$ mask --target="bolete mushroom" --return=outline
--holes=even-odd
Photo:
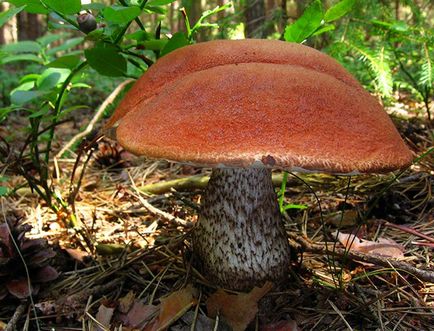
[[[109,124],[121,120],[116,133],[121,146],[136,154],[212,167],[211,179],[203,196],[200,215],[192,237],[194,255],[203,273],[212,281],[223,287],[244,291],[268,280],[278,283],[286,278],[289,266],[289,247],[271,179],[271,168],[293,171],[324,172],[336,174],[381,173],[405,167],[411,163],[412,156],[390,119],[374,97],[364,90],[348,72],[332,58],[306,46],[278,41],[262,40],[244,40],[240,41],[211,41],[181,48],[160,59],[136,84],[127,95]]]

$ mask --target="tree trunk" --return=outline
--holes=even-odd
[[[217,13],[217,18],[220,23],[221,21],[225,16],[225,11],[221,11]],[[217,0],[217,5],[221,7],[221,6],[226,5],[224,4],[228,1],[224,0]]]
[[[5,43],[5,26],[7,25],[2,25],[4,26],[0,27],[0,45],[6,44]],[[0,13],[4,13],[2,12],[6,11],[5,6],[3,3],[0,3]]]
[[[193,233],[193,250],[198,262],[198,266],[202,271],[209,281],[226,288],[237,290],[248,290],[256,286],[260,286],[267,281],[271,281],[278,285],[286,279],[289,266],[289,245],[277,203],[277,197],[273,187],[270,170],[263,168],[215,168],[212,173],[208,186],[202,198],[202,205],[198,223]]]
[[[245,33],[247,38],[264,38],[266,34],[264,29],[265,15],[265,5],[263,0],[246,0],[245,3],[246,6],[245,11]]]
[[[297,17],[300,17],[304,12],[304,11],[309,3],[310,2],[308,2],[304,0],[296,0],[297,8]]]
[[[22,11],[17,16],[18,40],[34,40],[42,36],[43,31],[42,24],[41,20],[37,14],[33,14]]]

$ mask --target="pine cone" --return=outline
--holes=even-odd
[[[44,239],[32,239],[26,238],[26,234],[32,227],[27,224],[22,224],[21,219],[17,218],[0,225],[0,302],[10,295],[17,298],[22,299],[27,297],[31,294],[37,294],[41,283],[45,283],[58,278],[58,272],[48,264],[56,254],[52,248],[48,247],[48,242]],[[30,276],[30,281],[28,280],[26,270],[22,260],[21,255],[24,259]]]
[[[124,168],[129,166],[130,164],[128,161],[128,154],[117,142],[113,142],[103,138],[98,141],[98,148],[96,153],[94,157],[96,162],[101,168],[105,169],[116,170]]]

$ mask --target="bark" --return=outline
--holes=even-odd
[[[225,16],[225,12],[223,11],[221,11],[217,13],[217,18],[219,22],[221,22]],[[222,6],[226,4],[227,0],[217,0],[217,5],[221,7]]]
[[[289,246],[280,213],[278,209],[277,200],[271,179],[271,171],[267,169],[251,168],[247,169],[231,168],[229,169],[214,169],[208,186],[202,198],[202,206],[199,221],[193,233],[193,249],[198,262],[198,267],[211,282],[223,287],[236,290],[248,290],[255,286],[261,286],[266,280],[279,284],[286,278],[289,266]]]
[[[5,43],[5,26],[4,24],[1,28],[0,26],[0,45],[6,44]],[[3,13],[1,12],[6,11],[5,6],[3,3],[0,3],[0,13]]]
[[[308,2],[304,0],[296,0],[297,10],[297,17],[300,17],[304,12],[304,11],[309,3],[310,2]]]
[[[22,11],[17,16],[18,40],[35,40],[41,36],[43,32],[42,24],[37,14],[33,14]]]
[[[265,37],[265,32],[263,27],[265,20],[265,5],[263,0],[246,0],[245,3],[246,6],[245,11],[245,33],[247,38],[261,38]]]

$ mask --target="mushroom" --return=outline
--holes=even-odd
[[[165,56],[149,69],[126,96],[110,123],[120,122],[116,134],[121,145],[135,154],[204,166],[213,168],[211,178],[202,198],[199,220],[192,234],[193,251],[199,267],[209,280],[223,287],[238,290],[246,290],[270,280],[278,284],[286,279],[289,267],[289,247],[271,179],[271,169],[275,168],[290,171],[323,172],[337,174],[382,173],[405,167],[411,163],[412,156],[390,119],[373,96],[366,92],[354,78],[333,59],[306,46],[278,41],[260,40],[214,41],[185,47]]]

